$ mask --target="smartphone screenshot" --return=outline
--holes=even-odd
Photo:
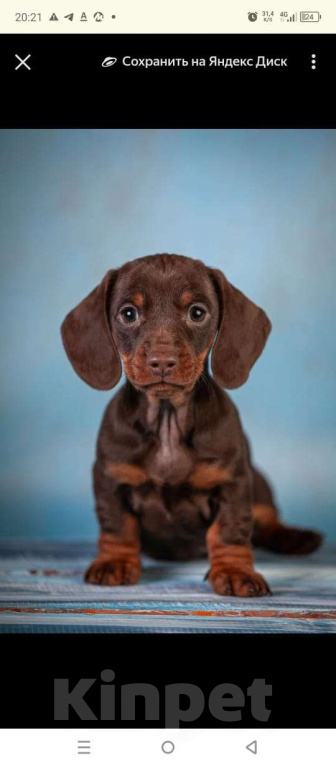
[[[2,695],[1,754],[5,766],[72,766],[78,762],[181,766],[209,762],[246,766],[334,764],[336,743],[335,700],[336,570],[335,471],[335,270],[336,206],[335,5],[329,0],[264,4],[137,0],[44,0],[43,4],[16,1],[0,8],[0,187],[2,456],[0,466],[0,646]]]

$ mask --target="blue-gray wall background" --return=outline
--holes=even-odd
[[[256,463],[272,478],[285,520],[322,529],[332,540],[336,538],[335,382],[336,360],[335,325],[336,157],[336,130],[15,130],[0,132],[1,236],[2,279],[1,284],[2,383],[1,532],[4,536],[67,538],[95,536],[97,530],[91,493],[91,467],[100,419],[111,394],[93,391],[78,379],[64,355],[58,330],[65,314],[99,282],[107,269],[144,254],[167,251],[191,255],[223,269],[230,280],[267,311],[274,325],[270,339],[247,384],[233,395],[253,444]]]

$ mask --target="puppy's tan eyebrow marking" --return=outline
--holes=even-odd
[[[186,290],[181,294],[181,298],[180,298],[182,306],[185,307],[189,305],[192,301],[193,297],[191,292],[187,290]]]
[[[178,299],[180,303],[183,307],[187,307],[193,303],[200,303],[205,305],[208,309],[211,308],[211,303],[207,295],[199,292],[194,292],[190,289],[183,290]]]
[[[140,308],[143,306],[144,302],[144,297],[142,293],[140,292],[136,293],[132,296],[132,301],[136,307]]]

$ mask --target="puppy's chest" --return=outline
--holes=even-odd
[[[161,484],[166,483],[174,485],[185,481],[195,465],[196,457],[195,451],[186,444],[187,428],[187,408],[182,406],[178,409],[167,406],[163,406],[158,402],[154,402],[148,406],[147,419],[147,424],[154,438],[145,460],[145,469],[148,476],[155,483]]]

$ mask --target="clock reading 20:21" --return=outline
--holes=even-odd
[[[18,22],[41,22],[42,20],[42,15],[43,14],[34,12],[30,13],[26,13],[24,12],[22,13],[15,13],[15,21]]]

